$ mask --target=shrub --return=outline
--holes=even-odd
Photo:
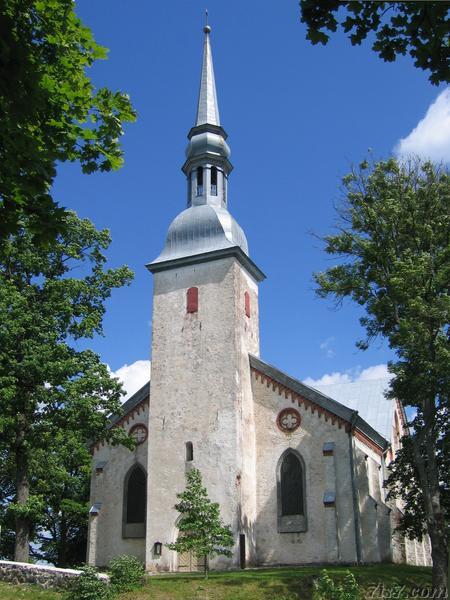
[[[319,600],[360,600],[361,596],[360,590],[354,576],[350,571],[346,571],[345,577],[340,583],[333,581],[326,570],[324,569],[318,579],[314,581],[314,589]]]
[[[90,566],[85,566],[81,568],[81,574],[70,582],[68,592],[65,597],[66,600],[111,600],[113,595],[109,585],[103,580],[99,579],[96,569]]]
[[[109,564],[110,581],[115,590],[123,592],[132,590],[140,586],[143,582],[145,570],[144,571],[144,566],[136,557],[127,555],[122,555],[112,559]]]

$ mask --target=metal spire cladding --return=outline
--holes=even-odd
[[[220,123],[210,42],[210,27],[207,23],[203,29],[205,35],[203,53],[203,58],[196,124],[190,130],[188,134],[189,143],[186,149],[186,160],[183,165],[182,169],[187,179],[187,207],[170,224],[163,250],[156,260],[147,265],[152,272],[172,268],[176,265],[214,260],[226,256],[235,256],[258,281],[265,277],[249,257],[247,240],[244,232],[228,210],[228,177],[233,168],[230,162],[230,149],[226,142],[227,135]]]
[[[210,39],[211,26],[206,25],[203,29],[205,35],[203,53],[203,59],[201,75],[199,95],[196,122],[196,126],[208,124],[220,126],[220,121],[215,82],[214,72]]]

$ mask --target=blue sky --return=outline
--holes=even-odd
[[[331,373],[333,381],[380,375],[391,353],[382,341],[376,341],[366,353],[356,349],[354,342],[364,334],[358,322],[361,311],[349,303],[336,312],[330,302],[315,298],[312,274],[332,264],[315,235],[330,233],[336,220],[333,205],[339,198],[339,181],[352,164],[361,161],[370,147],[376,157],[387,157],[403,138],[401,148],[439,157],[449,149],[450,93],[429,84],[427,73],[416,69],[408,57],[389,64],[380,60],[366,44],[353,48],[343,33],[336,34],[325,48],[307,43],[296,0],[291,2],[210,0],[208,4],[216,80],[222,124],[228,133],[234,168],[230,181],[229,208],[248,236],[251,256],[268,277],[260,286],[261,357],[309,383]],[[60,203],[91,219],[98,227],[110,228],[113,242],[108,252],[110,266],[128,264],[136,273],[131,286],[115,292],[108,303],[103,336],[89,343],[133,391],[145,378],[151,335],[152,278],[143,265],[159,255],[170,221],[185,207],[185,179],[181,171],[187,134],[194,121],[200,74],[205,4],[196,0],[163,2],[104,0],[77,0],[76,12],[92,29],[98,42],[110,48],[109,60],[99,62],[89,71],[94,84],[128,92],[138,112],[138,122],[127,126],[123,142],[126,164],[118,173],[83,175],[77,165],[61,165],[53,193]]]

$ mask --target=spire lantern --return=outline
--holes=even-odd
[[[227,207],[227,186],[228,176],[233,168],[229,160],[230,150],[226,142],[227,135],[220,122],[210,38],[211,27],[208,25],[206,12],[206,23],[203,29],[204,35],[203,55],[196,120],[188,135],[189,143],[186,150],[186,161],[182,168],[188,179],[188,207],[206,204]]]

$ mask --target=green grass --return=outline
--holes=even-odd
[[[61,600],[62,595],[55,591],[51,590],[47,590],[37,586],[29,585],[14,585],[5,583],[0,581],[0,600]]]
[[[204,580],[200,574],[171,574],[148,577],[145,585],[140,589],[120,596],[120,600],[307,600],[312,598],[312,580],[320,574],[322,567],[299,567],[295,568],[262,569],[241,571],[210,573],[209,580]],[[431,586],[431,568],[400,565],[374,565],[372,566],[350,567],[360,585],[366,590],[378,584],[384,585],[385,589],[398,585],[404,585],[408,588]],[[13,586],[0,582],[0,600],[62,600],[62,594],[52,591],[43,590],[33,586]],[[346,567],[326,567],[331,577],[342,577],[347,569]]]

